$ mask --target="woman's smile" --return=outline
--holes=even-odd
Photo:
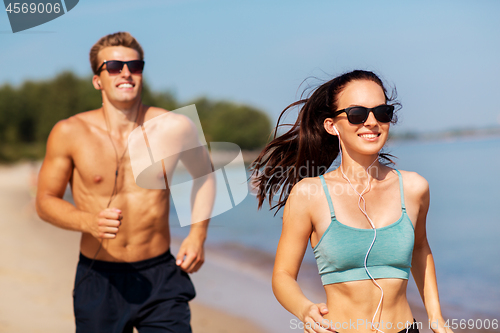
[[[373,142],[377,141],[381,134],[382,133],[366,132],[368,133],[364,133],[358,134],[359,137],[366,141]]]

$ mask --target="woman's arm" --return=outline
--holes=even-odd
[[[282,232],[278,246],[275,261],[272,280],[273,291],[277,299],[283,307],[293,314],[307,326],[314,326],[314,323],[321,323],[323,319],[323,315],[329,312],[328,311],[325,304],[316,304],[311,301],[304,295],[297,282],[297,277],[312,230],[312,224],[309,209],[308,209],[311,198],[310,189],[314,186],[319,186],[309,179],[304,179],[293,187],[286,204],[284,208]],[[330,332],[332,331],[319,328],[317,324],[315,328],[308,329],[304,329],[305,332]]]
[[[411,179],[412,187],[417,193],[419,200],[419,211],[415,228],[415,242],[412,260],[412,267],[411,271],[426,309],[432,330],[437,333],[452,333],[451,329],[445,327],[445,321],[442,315],[439,299],[436,275],[434,262],[431,250],[428,243],[426,232],[426,218],[430,202],[430,196],[428,183],[423,177],[416,175],[415,179]]]

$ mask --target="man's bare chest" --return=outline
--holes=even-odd
[[[87,189],[102,190],[106,191],[107,188],[113,187],[116,181],[116,185],[120,190],[131,191],[140,191],[140,189],[163,188],[168,187],[167,179],[171,179],[174,170],[177,163],[176,159],[166,159],[162,161],[151,161],[151,167],[146,170],[141,176],[133,173],[130,157],[129,148],[126,142],[115,142],[111,143],[109,137],[91,137],[82,140],[78,147],[74,150],[73,158],[74,166],[74,170],[72,179],[73,185],[82,186]],[[141,185],[139,177],[148,177],[148,184],[155,183],[155,187]]]

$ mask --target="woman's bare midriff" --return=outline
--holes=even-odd
[[[360,280],[326,285],[324,286],[327,297],[327,305],[329,312],[323,317],[328,320],[328,326],[341,333],[358,332],[368,333],[379,332],[371,329],[371,323],[381,297],[381,291],[372,280]],[[408,280],[400,279],[376,279],[377,283],[382,287],[384,294],[383,300],[375,318],[374,323],[379,323],[378,328],[386,333],[395,333],[400,331],[405,328],[406,322],[413,323],[413,316],[406,297],[406,292]]]

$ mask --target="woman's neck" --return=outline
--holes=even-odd
[[[351,181],[360,182],[367,180],[368,177],[367,172],[370,174],[371,178],[378,179],[381,172],[381,168],[382,166],[379,161],[379,154],[369,155],[363,155],[354,157],[347,153],[346,154],[343,150],[341,158],[341,168],[340,173],[344,173]]]

